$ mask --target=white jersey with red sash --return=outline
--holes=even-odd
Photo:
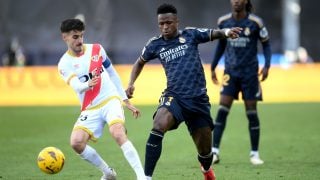
[[[58,65],[58,70],[65,82],[69,84],[70,80],[73,78],[78,78],[81,83],[85,83],[95,75],[100,76],[98,84],[91,88],[83,92],[79,92],[75,89],[74,89],[77,94],[80,101],[82,105],[81,108],[82,111],[99,105],[109,98],[114,97],[120,97],[115,86],[110,79],[109,75],[102,64],[110,64],[111,62],[102,46],[98,44],[84,44],[84,53],[79,56],[75,56],[67,51],[61,58]],[[104,61],[109,61],[107,63]]]

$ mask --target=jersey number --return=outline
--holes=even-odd
[[[89,115],[80,115],[80,118],[79,116],[78,120],[83,121],[87,120],[88,116]]]

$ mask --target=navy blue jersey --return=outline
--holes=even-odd
[[[210,41],[211,37],[212,29],[187,28],[179,32],[179,36],[169,40],[165,40],[161,35],[150,39],[146,46],[144,48],[141,57],[144,61],[149,61],[155,59],[159,59],[165,71],[167,79],[167,87],[164,93],[170,94],[174,94],[178,95],[183,98],[196,97],[207,93],[206,84],[204,72],[203,68],[199,54],[198,48],[198,44]]]
[[[262,43],[266,42],[265,45],[263,43],[265,54],[265,66],[268,67],[270,66],[270,59],[271,55],[269,43],[268,41],[269,39],[268,31],[264,25],[262,19],[257,16],[253,14],[248,14],[246,18],[239,20],[234,19],[231,13],[223,16],[218,19],[218,24],[219,28],[241,27],[243,30],[237,39],[231,39],[231,38],[219,40],[220,46],[221,46],[220,51],[224,50],[225,60],[225,69],[230,72],[239,73],[258,73],[258,64],[257,55],[258,41],[261,41]],[[214,61],[218,61],[223,53],[219,53],[219,48],[217,48],[216,55]]]

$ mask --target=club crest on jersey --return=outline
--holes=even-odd
[[[183,37],[179,37],[179,42],[181,43],[185,43],[186,41],[187,40]]]
[[[244,34],[247,36],[249,36],[251,33],[249,28],[247,26],[244,31]]]
[[[93,57],[92,55],[91,61],[98,62],[99,58],[99,55],[94,55]]]

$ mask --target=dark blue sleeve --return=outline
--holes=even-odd
[[[224,52],[226,47],[227,42],[226,39],[220,39],[218,42],[215,52],[212,63],[211,64],[211,70],[214,70],[216,67]]]
[[[269,40],[262,42],[263,52],[265,59],[265,63],[264,67],[268,68],[270,67],[271,57],[271,48]]]
[[[195,39],[196,43],[203,43],[207,42],[211,40],[211,37],[212,29],[204,28],[190,28],[191,32],[193,35]]]
[[[149,43],[143,48],[141,56],[143,60],[148,61],[149,61],[156,58],[157,56],[153,47],[153,45],[152,47]]]

